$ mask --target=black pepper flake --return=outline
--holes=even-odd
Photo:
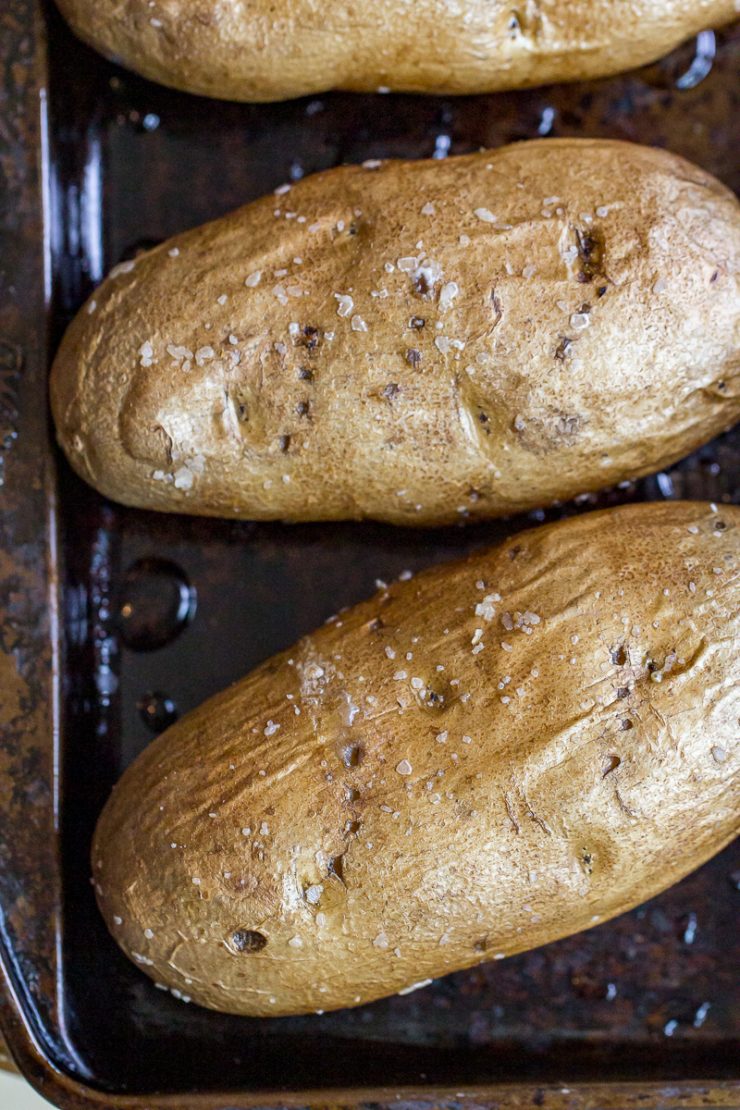
[[[603,255],[604,247],[603,236],[596,230],[585,232],[578,228],[574,228],[576,243],[581,268],[576,279],[581,283],[589,283],[593,281],[599,271]]]
[[[327,865],[328,874],[336,877],[340,882],[344,883],[343,863],[344,859],[344,854],[329,858]]]
[[[608,286],[602,286],[597,289],[597,296],[600,298],[606,294],[608,290]]]
[[[309,412],[310,405],[308,401],[300,401],[296,406],[296,411],[297,415],[302,416],[306,416]]]
[[[305,325],[301,330],[301,334],[296,341],[297,345],[305,347],[309,351],[315,350],[319,345],[321,338],[321,334],[319,329],[310,325]]]
[[[291,441],[291,435],[280,435],[279,440],[280,449],[283,453],[287,453],[289,449]]]
[[[405,353],[405,359],[408,364],[417,369],[421,362],[422,358],[421,352],[417,349],[413,348],[408,348]]]
[[[397,383],[390,383],[384,387],[382,391],[382,396],[389,400],[394,399],[400,392],[400,388]]]
[[[239,952],[256,952],[262,950],[267,944],[267,937],[263,934],[259,932],[251,930],[238,930],[233,933],[231,940],[233,947]]]
[[[314,377],[313,371],[305,367],[301,367],[298,371],[298,376],[300,380],[309,381],[313,381]]]
[[[571,353],[573,342],[570,338],[563,336],[560,340],[554,354],[555,359],[561,361],[565,361]]]
[[[419,330],[424,328],[426,323],[425,319],[417,316],[412,316],[409,322],[409,326],[410,328]]]

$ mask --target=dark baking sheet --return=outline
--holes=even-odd
[[[26,0],[8,0],[0,18],[6,45],[0,55],[6,98],[0,105],[0,141],[7,147],[0,268],[7,305],[0,308],[0,466],[5,464],[0,501],[0,945],[6,993],[0,1013],[11,1044],[26,1070],[51,1098],[77,1105],[223,1107],[286,1102],[356,1103],[466,1096],[487,1104],[630,1105],[652,1098],[666,1105],[728,1104],[738,1072],[740,1017],[734,993],[740,853],[732,847],[677,887],[612,923],[529,954],[444,978],[425,991],[345,1012],[297,1019],[239,1020],[184,1005],[157,989],[118,952],[97,914],[89,884],[88,845],[96,816],[116,777],[162,726],[374,587],[374,581],[462,553],[541,520],[626,500],[681,496],[729,501],[738,496],[740,437],[724,436],[666,474],[544,513],[468,528],[410,532],[372,524],[293,526],[243,524],[161,516],[116,507],[82,485],[51,448],[44,406],[47,357],[82,299],[112,264],[171,234],[228,210],[304,173],[365,158],[443,156],[539,135],[601,135],[669,146],[737,188],[739,32],[722,33],[711,72],[699,83],[693,42],[649,69],[609,81],[477,98],[329,95],[265,107],[221,104],[158,88],[102,60],[74,40],[54,11]]]

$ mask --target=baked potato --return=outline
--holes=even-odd
[[[609,75],[653,61],[705,27],[729,22],[738,15],[734,0],[527,0],[514,4],[500,0],[378,0],[289,0],[278,8],[264,0],[118,0],[56,0],[77,35],[109,57],[154,80],[176,88],[220,98],[251,101],[278,100],[338,88],[361,91],[397,91],[435,93],[476,93]]]
[[[541,140],[443,161],[372,163],[322,173],[167,242],[114,270],[71,324],[52,369],[51,397],[60,443],[80,475],[115,501],[150,509],[251,519],[313,520],[370,517],[401,524],[427,525],[516,512],[649,473],[673,462],[738,419],[740,208],[734,196],[705,172],[663,151],[603,140]]]
[[[149,746],[128,769],[102,812],[91,852],[98,905],[116,941],[144,972],[176,995],[218,1010],[251,1015],[293,1014],[351,1006],[416,987],[447,972],[528,949],[601,922],[654,895],[719,851],[738,832],[737,723],[740,710],[739,602],[740,509],[663,501],[591,513],[514,536],[497,548],[396,583],[349,610],[182,719]]]

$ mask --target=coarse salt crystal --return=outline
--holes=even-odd
[[[406,776],[412,774],[412,766],[408,760],[404,759],[399,762],[396,766],[396,770],[399,775]]]
[[[263,731],[265,736],[268,737],[274,734],[280,728],[280,724],[274,722],[270,719],[267,724]]]
[[[338,303],[337,308],[337,315],[343,318],[349,316],[352,311],[354,304],[353,299],[350,295],[335,293],[334,296]]]
[[[474,215],[483,222],[490,223],[495,223],[497,218],[490,210],[484,207],[481,207],[474,210]]]
[[[368,332],[368,326],[362,317],[356,314],[351,318],[351,330],[358,332]]]
[[[186,465],[174,472],[174,484],[175,488],[185,491],[192,488],[194,480],[194,476],[192,472]]]
[[[448,282],[440,289],[439,304],[440,311],[445,311],[451,307],[460,290],[456,282]]]
[[[246,278],[244,282],[245,286],[252,288],[257,286],[260,282],[262,277],[262,271],[255,271]]]
[[[204,346],[195,351],[195,358],[196,364],[201,368],[206,362],[215,357],[215,352],[213,348],[209,346]]]
[[[446,354],[453,350],[463,350],[465,347],[465,343],[458,339],[445,336],[436,336],[434,342],[436,347],[441,353]]]
[[[133,270],[135,266],[135,262],[132,260],[125,261],[113,267],[108,275],[111,280],[123,274],[127,274]]]
[[[397,992],[399,996],[403,996],[428,986],[434,981],[431,979],[427,979],[414,983],[407,987],[402,989]]]

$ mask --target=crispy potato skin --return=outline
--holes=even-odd
[[[740,510],[689,503],[649,503],[590,514],[515,536],[498,548],[395,584],[342,615],[190,714],[152,743],[123,776],[99,820],[91,858],[100,908],[120,947],[154,980],[209,1008],[251,1015],[292,1014],[357,1005],[463,967],[541,945],[619,914],[683,877],[730,841],[738,827],[736,726],[740,704],[738,633]]]
[[[52,369],[52,402],[60,443],[80,475],[112,499],[140,507],[237,518],[303,520],[371,517],[400,524],[428,525],[523,510],[654,471],[674,461],[735,422],[740,411],[738,374],[740,207],[732,194],[703,171],[665,152],[611,141],[543,140],[453,159],[338,168],[165,243],[106,280],[70,326]]]
[[[276,100],[338,88],[367,92],[382,88],[408,92],[475,93],[609,75],[655,60],[701,29],[732,21],[737,15],[734,0],[530,0],[515,4],[498,0],[414,0],[410,3],[397,0],[292,0],[279,6],[260,0],[158,0],[153,6],[149,0],[58,0],[59,7],[79,36],[106,55],[152,79],[180,89],[226,99],[254,101]]]

